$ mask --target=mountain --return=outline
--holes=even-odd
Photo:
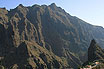
[[[103,48],[104,48],[104,35],[104,28],[99,26],[96,26],[89,24],[86,22],[74,16],[72,16],[66,12],[65,11],[65,10],[61,8],[56,6],[55,3],[52,3],[52,4],[48,6],[46,5],[35,5],[27,7],[26,7],[21,4],[15,8],[9,11],[4,8],[0,8],[0,51],[1,65],[7,68],[13,67],[19,67],[19,68],[23,67],[23,68],[27,67],[34,68],[34,67],[40,69],[40,67],[45,68],[67,68],[71,67],[76,68],[80,65],[85,61],[87,60],[86,53],[92,39],[95,38],[100,46]]]
[[[100,60],[104,60],[104,50],[102,49],[101,48],[96,42],[94,39],[91,41],[90,47],[88,49],[88,61]]]
[[[103,69],[104,67],[104,51],[97,43],[94,39],[93,39],[90,44],[89,48],[88,49],[88,61],[87,61],[84,63],[83,64],[80,68],[84,68],[93,69]]]

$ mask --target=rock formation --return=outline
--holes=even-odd
[[[104,60],[104,50],[102,49],[101,48],[96,42],[94,39],[91,41],[90,47],[88,49],[88,61],[92,61],[91,62],[95,60]]]
[[[97,39],[98,42],[103,49],[104,47],[104,35],[104,28],[98,26],[94,26],[90,24],[89,24],[82,20],[74,16],[72,16],[66,12],[65,11],[65,10],[59,7],[57,7],[54,3],[48,6],[46,5],[35,5],[27,7],[26,7],[21,4],[15,8],[9,11],[4,8],[0,8],[0,61],[2,66],[0,67],[4,66],[6,68],[22,68],[22,69],[26,68],[33,69],[31,68],[43,69],[50,68],[48,69],[57,68],[69,68],[71,67],[76,68],[83,63],[86,59],[87,58],[84,58],[90,43],[90,40],[93,38]]]

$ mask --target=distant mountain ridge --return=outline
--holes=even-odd
[[[103,48],[104,48],[104,35],[104,28],[96,26],[91,25],[80,19],[74,16],[72,16],[66,12],[65,11],[65,10],[61,8],[56,6],[55,3],[52,4],[48,6],[46,5],[35,5],[27,7],[26,7],[21,4],[15,8],[9,11],[4,8],[0,8],[0,53],[0,57],[4,59],[1,60],[3,66],[7,68],[13,67],[13,66],[17,67],[16,66],[25,68],[27,64],[30,68],[34,68],[34,67],[39,69],[39,67],[48,68],[66,68],[71,67],[76,68],[80,65],[85,61],[87,60],[86,55],[87,50],[90,44],[90,41],[94,38],[96,39],[99,45]],[[21,47],[23,47],[25,55],[24,56],[20,55],[20,58],[14,58],[17,56],[10,53],[12,53],[17,54],[18,52],[21,54],[22,54],[21,50],[17,50],[17,49],[21,49]],[[25,58],[24,60],[20,62],[14,61],[14,59],[18,60],[20,59],[22,60],[21,56]],[[10,60],[6,57],[10,57],[8,56],[13,56]],[[10,62],[11,63],[6,63],[6,62]],[[21,65],[22,63],[22,66],[18,66]],[[52,52],[52,56],[51,54]],[[41,55],[42,53],[42,57]]]

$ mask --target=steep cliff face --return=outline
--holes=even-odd
[[[101,48],[96,42],[94,39],[91,41],[90,47],[88,49],[88,61],[100,60],[104,60],[104,50],[102,49]]]
[[[70,68],[70,67],[65,57],[61,58],[57,56],[53,53],[52,54],[51,50],[47,50],[45,47],[45,43],[43,39],[43,35],[42,34],[40,25],[36,28],[34,24],[33,25],[30,21],[29,22],[25,16],[25,12],[26,12],[25,9],[19,9],[24,7],[22,5],[19,5],[17,8],[12,11],[10,11],[9,14],[7,10],[3,8],[4,9],[0,9],[0,19],[1,17],[0,22],[0,65],[3,65],[1,66],[0,67],[3,68],[7,68],[11,69],[9,68],[15,69],[19,68],[20,69],[31,69],[35,68],[40,69],[44,69],[48,68],[46,69],[61,68],[68,68],[66,67]],[[23,12],[24,14],[22,14]]]
[[[84,62],[82,66],[80,67],[83,68],[90,68],[88,66],[90,65],[92,69],[103,69],[104,67],[104,51],[97,43],[94,39],[93,39],[90,44],[89,48],[88,49],[88,54],[87,58],[88,56],[88,61]]]
[[[12,9],[9,11],[8,11],[4,8],[0,8],[0,56],[4,66],[8,68],[12,66],[15,67],[24,67],[26,66],[31,68],[32,67],[38,68],[42,67],[43,68],[63,68],[71,66],[72,67],[77,68],[83,61],[84,60],[80,58],[82,58],[85,56],[85,52],[86,53],[90,43],[91,38],[95,38],[101,46],[102,48],[103,46],[104,34],[104,30],[102,27],[98,27],[91,25],[76,17],[72,16],[67,13],[62,9],[59,7],[57,7],[54,3],[48,6],[46,5],[39,6],[41,5],[34,5],[30,7],[25,7],[21,4],[14,9]],[[18,60],[22,60],[20,62],[16,61]],[[11,61],[16,60],[13,62]],[[100,32],[100,36],[99,34]],[[24,56],[23,54],[24,52]],[[20,57],[19,55],[20,53]],[[10,60],[9,58],[10,56]]]

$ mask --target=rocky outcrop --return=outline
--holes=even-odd
[[[84,62],[80,68],[89,68],[89,64],[91,68],[95,69],[99,69],[103,68],[104,64],[104,50],[99,46],[95,40],[96,39],[93,39],[90,44],[89,48],[88,49],[88,54],[87,58],[88,56],[88,61]]]
[[[102,49],[101,48],[96,42],[94,39],[91,41],[90,47],[88,49],[88,61],[93,62],[91,61],[98,60],[104,60],[104,50]]]

